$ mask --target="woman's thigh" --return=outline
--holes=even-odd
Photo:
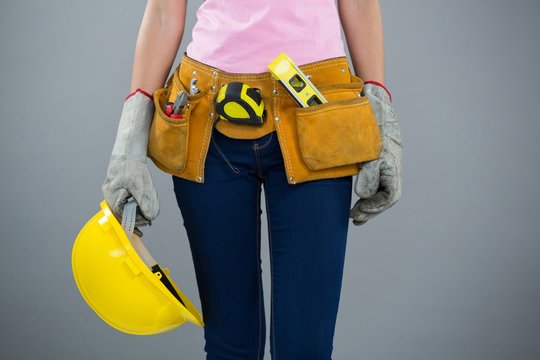
[[[217,134],[217,142],[212,142],[208,152],[205,171],[205,183],[197,183],[173,176],[174,190],[188,237],[194,263],[202,311],[205,324],[205,332],[207,359],[221,358],[254,359],[262,353],[265,334],[264,310],[261,279],[260,238],[260,200],[261,184],[259,179],[253,175],[255,165],[248,141],[228,140]],[[235,169],[222,158],[225,153]]]
[[[331,359],[333,340],[341,289],[348,229],[352,187],[352,176],[310,181],[293,185],[287,183],[285,175],[277,171],[266,173],[264,185],[267,210],[270,248],[272,285],[271,304],[270,344],[273,357],[277,359]]]

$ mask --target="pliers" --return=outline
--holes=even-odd
[[[187,94],[183,90],[178,93],[178,94],[174,103],[169,101],[165,104],[165,108],[164,111],[166,115],[174,119],[182,119],[182,109],[185,105],[187,101]]]

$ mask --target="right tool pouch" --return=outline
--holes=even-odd
[[[295,112],[299,148],[303,159],[308,168],[312,170],[320,170],[344,165],[353,164],[375,159],[379,156],[382,144],[378,126],[368,98],[362,95],[363,81],[351,73],[351,82],[328,85],[319,87],[320,91],[329,102],[307,107],[296,107]]]

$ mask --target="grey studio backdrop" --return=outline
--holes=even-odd
[[[351,225],[338,321],[334,341],[334,359],[405,360],[531,360],[540,358],[540,301],[539,160],[540,36],[540,2],[536,0],[503,1],[381,0],[385,30],[387,84],[392,91],[405,146],[403,197],[393,208],[359,228]],[[109,327],[90,310],[78,292],[71,273],[71,247],[80,227],[98,210],[103,182],[125,94],[129,87],[135,42],[146,1],[3,0],[0,4],[1,140],[1,296],[0,359],[15,359],[204,359],[202,329],[189,324],[165,334],[151,337],[128,336]],[[174,197],[171,177],[149,164],[161,202],[161,213],[151,228],[143,228],[145,242],[159,262],[171,268],[173,277],[200,310],[200,305],[187,238]],[[262,248],[266,315],[269,320],[270,283],[266,218],[264,213]],[[196,10],[202,1],[189,1],[186,29],[175,66],[190,39]]]

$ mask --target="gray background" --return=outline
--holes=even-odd
[[[540,316],[539,145],[540,129],[538,107],[540,92],[538,62],[540,51],[540,3],[536,0],[502,1],[395,0],[382,2],[385,33],[387,83],[392,92],[405,146],[403,197],[393,208],[361,227],[351,225],[342,295],[334,344],[334,359],[487,360],[540,359]],[[203,359],[203,330],[190,324],[153,338],[125,335],[107,326],[84,303],[73,281],[70,262],[71,246],[80,228],[98,209],[102,198],[100,186],[104,178],[124,98],[128,90],[136,36],[146,1],[3,0],[0,4],[1,140],[1,296],[0,359]],[[149,163],[161,202],[161,216],[145,234],[146,244],[160,262],[170,268],[175,280],[200,308],[187,239],[173,193],[172,179]],[[269,315],[269,265],[266,221],[263,228],[263,258],[267,320]],[[190,1],[185,33],[179,55],[190,40],[199,1]]]

